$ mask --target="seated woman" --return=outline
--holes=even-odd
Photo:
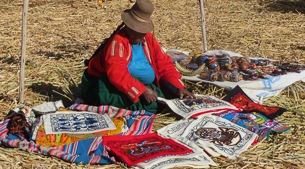
[[[194,94],[188,91],[181,80],[181,75],[175,67],[170,57],[163,51],[152,33],[153,29],[153,24],[150,18],[154,8],[152,3],[148,0],[137,0],[131,9],[124,10],[121,15],[123,22],[103,44],[97,50],[87,63],[88,67],[85,71],[82,78],[82,93],[85,104],[96,105],[110,105],[131,110],[146,110],[155,113],[158,111],[157,97],[173,98],[178,97],[182,98],[184,97],[195,98]]]

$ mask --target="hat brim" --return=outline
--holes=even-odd
[[[142,33],[147,33],[153,31],[153,25],[152,20],[149,20],[149,22],[142,22],[135,19],[130,13],[130,9],[126,9],[128,10],[124,10],[121,15],[122,19],[125,24],[128,27],[137,32]]]

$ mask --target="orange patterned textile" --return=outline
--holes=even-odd
[[[125,120],[123,117],[119,117],[112,120],[117,128],[114,130],[110,130],[92,133],[84,134],[72,134],[68,133],[54,134],[46,134],[44,128],[44,124],[41,125],[37,131],[36,144],[44,146],[60,146],[74,142],[81,140],[85,140],[89,138],[92,138],[100,136],[107,136],[116,135],[122,133],[125,124]]]

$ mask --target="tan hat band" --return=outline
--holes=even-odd
[[[141,18],[134,10],[130,10],[130,14],[137,20],[141,22],[145,22],[146,23],[150,22],[150,20],[146,20]]]

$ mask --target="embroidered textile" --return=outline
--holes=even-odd
[[[129,166],[134,166],[141,162],[153,159],[158,157],[170,155],[179,155],[188,154],[193,152],[193,150],[184,145],[177,142],[172,139],[168,138],[164,138],[160,136],[155,133],[148,134],[139,136],[103,136],[103,145],[109,147],[110,151],[112,152],[125,163]]]
[[[205,113],[208,114],[208,112],[212,110],[212,112],[218,110],[239,110],[238,108],[228,102],[219,99],[213,96],[201,95],[196,95],[196,99],[181,99],[183,100],[177,99],[172,99],[170,100],[158,97],[158,100],[165,102],[173,111],[184,118],[196,117],[197,115],[201,115]]]
[[[152,132],[153,123],[157,115],[144,110],[133,111],[119,108],[112,106],[103,105],[101,106],[92,106],[84,104],[74,104],[69,107],[66,109],[73,110],[85,111],[94,112],[100,114],[107,114],[112,118],[124,117],[126,120],[127,125],[128,129],[123,131],[122,135],[140,135],[147,134]]]
[[[291,128],[289,127],[284,125],[275,120],[271,120],[266,117],[263,115],[255,112],[251,113],[247,113],[230,111],[226,113],[214,114],[216,115],[226,119],[253,132],[259,135],[258,141],[265,139],[269,140],[269,136],[271,132],[280,133],[282,133],[289,130]]]
[[[184,120],[180,120],[173,123],[165,126],[157,131],[157,133],[165,137],[174,138],[181,136],[187,127],[188,126],[195,120],[193,119],[182,119]]]
[[[222,155],[231,159],[235,159],[237,155],[248,149],[248,148],[257,138],[257,134],[254,133],[225,119],[217,116],[211,115],[206,115],[199,119],[194,120],[185,130],[181,136],[204,146],[210,147],[218,153]]]
[[[46,134],[72,133],[89,133],[107,130],[113,130],[115,129],[115,125],[107,114],[100,115],[100,114],[93,113],[84,111],[80,112],[58,112],[50,114],[43,115],[44,125],[45,130]]]
[[[183,155],[170,155],[159,157],[154,159],[139,163],[137,166],[145,169],[162,169],[176,167],[183,167],[181,166],[196,168],[208,168],[209,166],[210,165],[217,166],[217,164],[199,147],[194,143],[190,141],[185,138],[179,137],[178,136],[175,140],[187,146],[193,150],[194,152],[189,154]]]
[[[15,148],[18,148],[24,151],[35,153],[48,156],[53,156],[72,163],[93,164],[108,164],[115,163],[122,165],[120,162],[115,161],[115,158],[109,156],[108,152],[101,143],[102,143],[102,137],[94,136],[94,138],[90,138],[93,133],[79,135],[72,133],[49,134],[49,140],[55,141],[49,146],[43,146],[35,143],[37,138],[41,138],[39,132],[44,130],[43,116],[36,118],[32,125],[31,139],[27,140],[17,134],[9,134],[8,124],[11,120],[7,118],[0,122],[0,146]],[[152,125],[156,115],[146,111],[132,111],[109,106],[99,106],[99,107],[80,104],[76,104],[69,107],[70,109],[64,111],[68,114],[77,111],[82,111],[91,110],[91,113],[99,115],[110,115],[114,122],[115,126],[122,126],[115,129],[117,130],[109,130],[100,132],[96,132],[93,134],[112,135],[125,135],[146,134],[152,132]],[[33,112],[29,107],[22,107],[15,110],[24,110],[23,113],[26,114]],[[74,140],[69,143],[69,136],[80,140]],[[66,140],[65,144],[60,144],[62,140]],[[53,114],[46,110],[47,114]]]
[[[273,119],[283,114],[286,110],[286,109],[279,107],[272,107],[266,106],[253,102],[243,91],[239,86],[236,86],[223,100],[227,101],[239,108],[240,108],[244,111],[249,113],[253,112],[257,112],[263,115],[272,120]]]
[[[195,119],[183,119],[178,121],[177,121],[162,128],[158,130],[157,131],[158,134],[163,136],[166,137],[173,138],[175,139],[182,136],[186,129]],[[214,151],[210,148],[204,145],[198,145],[207,152],[210,156],[216,157],[220,156],[220,154]],[[200,117],[201,119],[201,116]]]
[[[120,117],[112,120],[115,125],[116,129],[114,130],[108,130],[97,132],[82,134],[61,133],[59,134],[46,134],[45,130],[44,129],[44,124],[38,126],[37,125],[38,129],[37,133],[33,139],[36,143],[36,144],[44,146],[59,146],[72,143],[81,140],[85,140],[91,138],[100,137],[98,136],[116,135],[120,134],[124,131],[125,125],[125,119],[122,117]]]

